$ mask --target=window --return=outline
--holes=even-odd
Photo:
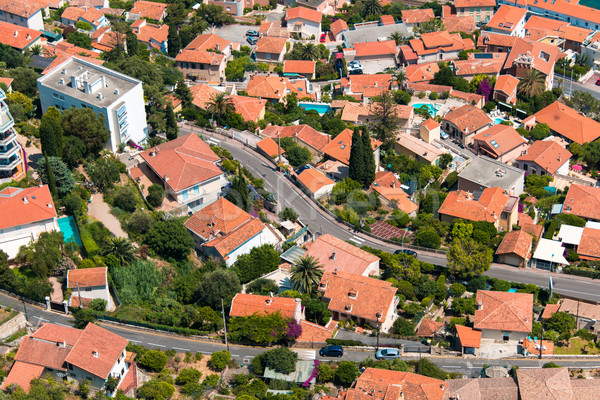
[[[20,17],[20,21],[23,22],[27,21],[26,20],[24,17]]]
[[[197,195],[199,194],[199,186],[195,186],[194,189],[194,194]]]
[[[265,58],[268,60],[272,59],[271,58],[271,54],[270,53],[266,53]]]
[[[182,199],[185,200],[188,198],[188,191],[186,190],[185,189],[182,193]]]
[[[121,371],[121,376],[124,375],[125,370],[124,369],[123,367]]]

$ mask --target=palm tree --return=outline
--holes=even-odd
[[[312,256],[307,256],[300,259],[300,260],[291,270],[291,276],[290,281],[294,290],[296,290],[302,293],[311,293],[315,291],[320,282],[323,272],[322,268],[324,268],[318,261],[317,259]]]
[[[371,15],[381,15],[383,11],[383,8],[379,0],[364,0],[362,6],[362,13],[365,17]]]
[[[221,117],[229,113],[235,113],[235,107],[233,102],[231,98],[227,97],[225,93],[218,93],[213,95],[211,99],[207,105],[207,110],[213,117],[216,116],[217,124],[220,124]]]
[[[400,89],[403,89],[404,87],[404,82],[407,78],[405,72],[403,71],[398,71],[395,75],[395,79]]]
[[[42,50],[43,50],[42,46],[40,44],[36,44],[27,49],[29,53],[29,54],[34,55],[38,55],[38,56],[42,54]]]
[[[406,41],[407,39],[399,32],[397,31],[390,34],[389,38],[390,40],[394,40],[396,45],[404,44]]]
[[[533,97],[539,95],[543,93],[545,89],[545,75],[538,71],[534,69],[530,69],[524,76],[520,78],[520,81],[518,85],[518,91],[523,94],[529,97]]]
[[[120,261],[121,265],[127,264],[134,260],[134,255],[135,251],[132,244],[128,239],[124,238],[116,237],[112,237],[109,242],[105,248],[103,254],[104,256],[109,255],[113,255]]]
[[[312,43],[308,43],[302,47],[300,53],[301,58],[304,60],[308,60],[312,61],[318,59],[320,54],[320,52],[318,48]]]

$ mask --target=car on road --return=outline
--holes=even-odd
[[[600,86],[600,78],[598,78],[598,79],[595,83],[595,85]]]
[[[259,41],[258,40],[256,37],[250,36],[246,38],[247,42],[251,45],[257,45],[255,44]]]
[[[375,357],[375,358],[379,360],[388,359],[395,359],[400,357],[400,352],[398,349],[390,348],[384,348],[386,349],[381,349],[376,352]]]
[[[325,43],[326,41],[326,34],[324,33],[322,33],[320,37],[320,41],[321,43]]]
[[[335,345],[330,345],[324,347],[320,349],[319,354],[320,356],[325,357],[340,357],[340,359],[343,355],[343,349],[341,346]]]
[[[348,70],[348,74],[350,75],[354,75],[363,74],[362,68],[360,67],[349,67]]]
[[[354,68],[358,67],[359,68],[363,68],[358,60],[353,60],[348,63],[348,67],[350,68],[350,67]]]
[[[440,134],[441,138],[445,140],[449,138],[449,135],[445,132],[442,130],[440,130]]]
[[[254,30],[249,30],[246,32],[246,36],[251,37],[258,37],[259,35],[258,31]]]
[[[408,249],[401,249],[394,252],[395,256],[397,254],[406,254],[415,257],[417,257],[417,253],[415,251]]]

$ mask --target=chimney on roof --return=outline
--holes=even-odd
[[[99,355],[98,351],[94,350],[92,352],[93,357],[98,358],[99,356]]]
[[[266,302],[266,305],[270,305],[272,302],[272,298],[268,297],[270,298],[267,298],[265,302]]]
[[[23,197],[23,202],[24,204],[28,204],[28,197],[26,196]]]
[[[558,157],[558,161],[561,162],[561,154],[559,153]]]
[[[14,35],[14,37],[17,37],[18,35],[18,30],[15,30]]]
[[[334,250],[331,256],[332,261],[333,260],[336,260],[336,251]]]
[[[31,39],[31,37],[29,33],[27,33],[26,38],[26,39],[30,40],[28,39]]]
[[[47,203],[47,207],[49,208],[53,208],[52,207],[51,203]]]
[[[334,275],[338,273],[338,268],[335,268],[335,270],[333,272]]]

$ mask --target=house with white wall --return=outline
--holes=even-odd
[[[72,269],[67,271],[67,289],[70,289],[72,294],[68,304],[72,307],[79,307],[88,306],[91,301],[95,299],[104,299],[107,303],[107,310],[111,309],[113,304],[109,290],[106,267],[97,267],[95,268]]]
[[[27,245],[36,240],[42,232],[58,231],[57,216],[52,197],[47,185],[25,188],[8,187],[0,191],[0,249],[8,254],[9,259],[13,259],[17,254],[21,246]]]
[[[110,69],[76,57],[71,57],[46,74],[39,78],[37,84],[43,114],[50,106],[62,110],[73,108],[89,108],[104,118],[105,127],[111,132],[106,147],[113,152],[117,151],[120,143],[127,143],[131,141],[137,144],[143,143],[148,136],[143,89],[141,81]]]
[[[519,342],[526,338],[531,331],[533,318],[533,294],[527,293],[514,293],[486,290],[478,290],[476,298],[476,308],[473,328],[481,332],[482,347],[484,341],[511,343],[517,346]]]
[[[531,145],[525,152],[516,159],[518,168],[522,169],[530,174],[536,174],[541,176],[545,175],[549,175],[553,177],[557,174],[567,176],[569,171],[570,161],[572,154],[566,149],[553,140],[538,140]]]
[[[110,23],[102,11],[92,8],[67,7],[61,15],[61,24],[72,27],[76,27],[77,22],[88,22],[93,29],[89,32],[94,32],[101,27],[108,26]]]
[[[321,29],[322,13],[318,11],[304,7],[294,7],[287,10],[285,19],[287,24],[288,32],[297,34],[302,38],[311,38],[316,39],[320,37]]]
[[[304,307],[302,306],[301,299],[297,298],[279,297],[259,295],[243,293],[238,293],[232,300],[229,317],[238,317],[251,316],[255,314],[267,315],[271,314],[278,313],[284,318],[292,319],[299,323],[305,318],[304,311]]]
[[[43,21],[42,9],[45,8],[36,1],[19,0],[0,0],[0,21],[1,21],[36,30],[43,30],[44,26]]]

